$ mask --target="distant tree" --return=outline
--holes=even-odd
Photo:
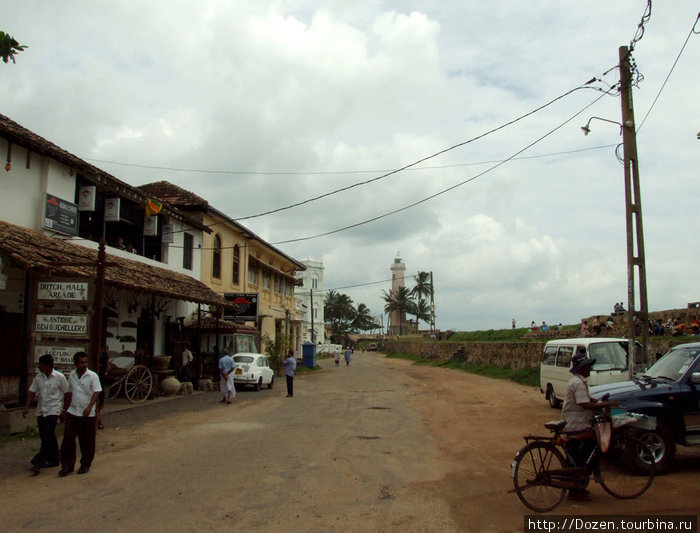
[[[364,303],[360,303],[357,307],[354,318],[351,323],[351,328],[356,332],[371,330],[379,327],[379,325],[373,317],[369,308]]]
[[[0,56],[5,64],[11,60],[15,64],[15,54],[20,52],[28,47],[26,45],[22,45],[10,35],[0,30]]]
[[[413,308],[410,314],[416,316],[416,330],[418,327],[418,322],[421,320],[430,325],[431,320],[430,311],[430,306],[428,303],[428,297],[432,294],[431,277],[429,272],[421,271],[414,277],[415,285],[410,294],[415,298]]]
[[[334,335],[344,335],[350,332],[352,328],[352,322],[356,314],[352,299],[348,296],[333,290],[326,292],[324,303],[324,316],[326,321],[331,325]]]
[[[392,292],[383,291],[382,297],[385,302],[384,311],[388,314],[394,311],[398,311],[402,314],[412,314],[414,302],[410,290],[403,286],[400,286],[395,294]],[[392,324],[392,326],[401,326],[396,324]]]

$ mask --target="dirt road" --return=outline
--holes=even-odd
[[[119,413],[106,417],[108,428],[99,434],[97,458],[89,475],[57,478],[53,469],[35,477],[13,466],[0,482],[0,518],[4,531],[90,532],[213,531],[386,532],[521,531],[525,509],[509,490],[508,466],[525,433],[539,432],[542,422],[558,417],[532,388],[442,369],[418,366],[372,354],[356,353],[350,367],[333,368],[331,361],[321,361],[322,371],[297,377],[294,399],[287,399],[281,383],[270,391],[240,392],[234,405],[218,405],[215,393],[175,401],[179,407],[151,422],[142,415]],[[616,501],[594,485],[593,501],[585,504],[565,502],[556,510],[561,513],[696,513],[698,505],[697,490],[700,454],[695,448],[683,452],[676,472],[659,478],[645,495],[634,501]],[[15,453],[6,446],[0,455]]]

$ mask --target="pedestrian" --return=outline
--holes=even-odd
[[[515,329],[516,327],[516,322],[514,318],[512,320],[512,329]]]
[[[68,379],[70,389],[67,394],[62,415],[65,419],[65,426],[63,439],[60,452],[61,458],[61,469],[58,474],[61,478],[73,472],[76,460],[76,437],[78,438],[81,454],[80,467],[77,473],[84,474],[89,471],[95,454],[96,433],[97,425],[95,408],[101,388],[98,374],[88,369],[88,355],[83,351],[75,353],[73,359],[76,368],[71,373]]]
[[[346,366],[349,366],[351,359],[352,351],[349,346],[347,346],[344,353],[344,357],[346,364]]]
[[[582,322],[581,332],[580,330],[580,336],[584,338],[590,336],[589,328],[587,319]]]
[[[181,382],[189,381],[188,369],[188,365],[193,361],[193,355],[189,348],[189,343],[183,341],[182,345],[181,360],[181,367],[179,373],[179,377]]]
[[[293,350],[289,349],[287,356],[283,361],[285,372],[286,381],[287,387],[287,397],[293,397],[293,386],[294,378],[296,367],[296,360],[294,356]]]
[[[37,476],[40,472],[41,468],[58,466],[60,458],[58,442],[55,431],[69,387],[64,375],[53,368],[54,360],[50,354],[44,354],[39,359],[39,372],[30,385],[29,392],[23,414],[26,419],[29,408],[36,396],[37,402],[36,414],[41,445],[39,451],[31,461],[31,471]]]
[[[236,394],[235,385],[233,376],[234,366],[234,362],[232,357],[226,353],[220,358],[218,365],[220,374],[220,390],[222,397],[221,403],[225,403],[230,404],[232,399],[235,398]]]
[[[337,367],[339,366],[340,356],[340,351],[338,347],[336,347],[334,352],[334,356],[335,366]]]

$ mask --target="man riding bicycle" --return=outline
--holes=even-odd
[[[601,401],[590,396],[587,379],[590,374],[592,365],[597,361],[593,358],[589,358],[585,352],[578,352],[573,357],[570,371],[573,375],[569,380],[562,409],[562,417],[566,424],[564,429],[572,437],[566,445],[566,450],[573,460],[576,466],[583,466],[596,445],[595,436],[593,432],[593,417],[594,411],[605,407],[619,406],[619,401]],[[569,500],[590,501],[590,494],[585,488],[569,490]]]

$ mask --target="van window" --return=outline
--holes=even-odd
[[[623,370],[627,368],[627,354],[621,343],[617,342],[602,342],[589,345],[589,356],[596,359],[596,362],[591,369],[597,371],[604,370]]]
[[[543,365],[553,365],[555,364],[557,348],[556,346],[545,346],[542,362]]]
[[[558,355],[556,363],[556,366],[560,367],[564,367],[569,368],[574,348],[571,346],[560,346],[559,349]]]

